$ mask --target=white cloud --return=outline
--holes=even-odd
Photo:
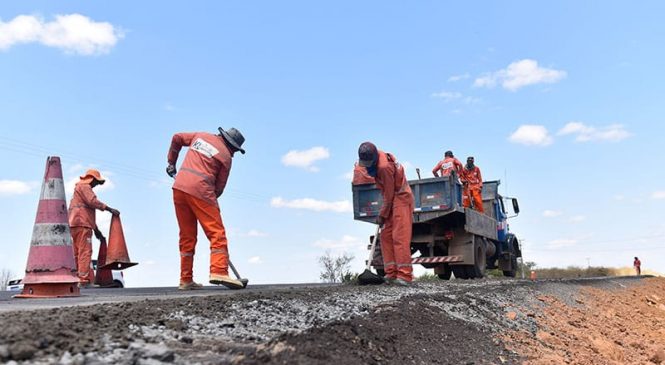
[[[253,264],[263,264],[264,261],[263,261],[261,257],[257,256],[252,256],[254,257],[249,258],[248,263]]]
[[[0,50],[6,50],[18,44],[38,43],[50,47],[58,48],[68,53],[83,55],[97,55],[109,53],[119,40],[124,37],[124,32],[110,23],[106,22],[96,22],[87,17],[80,14],[71,14],[67,15],[56,15],[54,21],[46,22],[41,17],[29,15],[20,15],[7,22],[0,21]]]
[[[35,188],[40,185],[35,182],[27,182],[16,180],[0,180],[0,195],[5,196],[20,195],[29,193]]]
[[[613,196],[613,199],[617,201],[621,201],[625,200],[625,196],[620,194]]]
[[[450,76],[448,79],[448,82],[455,82],[460,81],[466,79],[467,79],[471,76],[467,73],[463,74]]]
[[[354,176],[354,170],[352,169],[341,176],[341,178],[348,181],[352,181]]]
[[[651,198],[653,199],[660,200],[665,199],[665,191],[657,191],[653,193],[652,192]]]
[[[462,94],[458,92],[440,91],[441,92],[433,93],[432,92],[431,97],[436,98],[442,99],[446,102],[450,102],[462,98],[463,96]]]
[[[285,208],[309,210],[320,212],[327,211],[342,213],[352,212],[353,208],[351,202],[347,200],[328,202],[330,201],[324,201],[307,198],[291,200],[286,200],[280,197],[276,197],[271,200],[271,206],[277,208]]]
[[[509,140],[513,143],[521,144],[529,146],[547,146],[553,144],[553,138],[549,134],[548,130],[544,126],[540,125],[522,125],[514,132],[510,135]]]
[[[548,243],[548,247],[551,248],[561,248],[573,246],[577,244],[579,240],[571,239],[557,239],[549,242]]]
[[[268,234],[255,229],[251,229],[247,234],[246,233],[247,237],[252,237],[259,238],[268,237]]]
[[[586,216],[582,215],[578,215],[570,217],[569,221],[572,223],[580,223],[586,220],[587,218]]]
[[[563,213],[560,211],[550,210],[546,210],[542,212],[543,217],[549,218],[553,218],[561,216]]]
[[[479,87],[486,87],[490,88],[500,84],[503,88],[511,91],[515,91],[526,86],[545,83],[555,83],[566,77],[566,72],[564,71],[540,67],[537,61],[529,59],[524,59],[512,63],[504,69],[481,76],[474,81],[474,86]]]
[[[568,135],[576,135],[575,140],[578,142],[602,141],[617,142],[628,138],[633,135],[626,130],[622,124],[613,124],[602,127],[593,127],[580,122],[569,122],[562,129],[558,131],[557,135],[563,136]]]
[[[312,165],[317,161],[327,159],[331,156],[327,148],[319,146],[320,147],[314,147],[310,149],[301,151],[296,150],[292,150],[282,157],[282,163],[286,166],[298,167],[313,172],[319,171],[319,168]]]
[[[367,244],[356,237],[345,235],[340,239],[339,240],[321,239],[317,241],[312,245],[315,247],[324,249],[329,250],[338,250],[359,249],[363,249]]]

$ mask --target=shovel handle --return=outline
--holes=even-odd
[[[376,248],[376,243],[380,234],[381,226],[377,224],[376,232],[372,241],[369,256],[366,267],[367,270],[370,270],[374,257],[374,253]]]
[[[231,261],[230,259],[229,261],[229,265],[235,275],[238,280],[242,279],[241,278],[238,272],[235,267]]]

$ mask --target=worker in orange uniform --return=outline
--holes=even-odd
[[[382,228],[380,240],[387,282],[402,286],[407,286],[413,281],[413,270],[411,262],[411,252],[410,247],[412,235],[412,228],[414,204],[414,198],[406,177],[403,167],[392,154],[379,151],[375,145],[367,141],[359,146],[359,165],[366,168],[368,174],[375,179],[377,187],[381,190],[383,197],[383,204],[377,222]]]
[[[464,193],[463,206],[469,208],[473,202],[473,209],[484,214],[484,210],[482,198],[482,191],[483,183],[481,171],[475,164],[475,160],[474,157],[468,157],[466,165],[462,171],[462,175],[461,179],[464,186]]]
[[[635,257],[634,260],[634,266],[636,273],[637,276],[641,276],[641,262],[638,257]]]
[[[115,215],[120,215],[119,211],[110,207],[99,200],[93,190],[97,186],[102,185],[106,182],[101,176],[100,172],[91,168],[82,176],[80,176],[80,181],[76,183],[72,199],[70,203],[68,212],[70,229],[73,241],[74,254],[76,263],[80,287],[89,287],[94,280],[94,275],[91,269],[92,243],[92,238],[93,232],[97,239],[103,240],[104,236],[98,228],[96,222],[96,210],[108,211]]]
[[[444,176],[448,176],[454,171],[459,178],[463,169],[463,165],[454,155],[452,151],[446,151],[444,155],[444,159],[442,160],[433,168],[432,172],[435,177]]]
[[[216,285],[223,285],[231,289],[240,289],[244,287],[241,281],[231,278],[228,274],[229,259],[228,242],[217,199],[222,195],[228,180],[234,154],[239,151],[244,155],[245,151],[242,146],[246,138],[236,129],[232,128],[227,131],[220,127],[218,135],[203,132],[189,133],[178,133],[173,136],[168,155],[168,166],[166,170],[168,175],[175,178],[173,193],[175,209],[180,231],[179,241],[181,268],[179,290],[201,289],[203,285],[193,282],[193,263],[197,238],[197,222],[200,223],[210,243],[210,270],[209,283]],[[189,147],[183,163],[178,174],[175,166],[180,151],[183,146]]]
[[[367,170],[363,167],[356,163],[354,166],[352,185],[375,184],[375,179],[367,174]]]

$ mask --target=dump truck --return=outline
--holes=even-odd
[[[518,260],[522,255],[518,237],[509,230],[508,219],[519,215],[519,204],[516,198],[503,197],[499,193],[500,180],[483,182],[482,196],[485,214],[472,209],[463,207],[462,200],[463,187],[456,174],[447,176],[408,181],[415,199],[411,244],[412,263],[433,270],[440,279],[449,280],[452,274],[459,279],[474,279],[484,277],[486,270],[500,269],[505,277],[515,277],[518,269]],[[377,218],[383,202],[382,194],[375,184],[353,184],[352,189],[355,220],[376,224]],[[384,275],[383,262],[380,249],[375,249],[372,265],[379,275]],[[514,215],[510,217],[505,205],[510,200]]]

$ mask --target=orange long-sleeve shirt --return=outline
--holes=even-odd
[[[88,182],[81,181],[75,185],[74,193],[69,206],[69,221],[70,227],[84,227],[92,229],[96,228],[96,210],[105,210],[108,206],[100,201],[99,201],[91,186]]]
[[[397,162],[397,160],[393,155],[378,150],[377,175],[375,179],[377,187],[381,190],[383,197],[383,205],[379,215],[385,219],[391,216],[393,206],[398,205],[402,205],[413,204],[413,195],[407,180],[403,166]]]
[[[177,174],[173,189],[179,190],[216,205],[217,199],[223,192],[227,183],[232,165],[232,153],[220,136],[204,132],[178,133],[173,136],[167,159],[169,164],[176,165],[179,153],[183,146],[189,147],[184,161]]]
[[[443,176],[450,175],[451,171],[455,171],[459,177],[463,168],[464,168],[462,164],[457,158],[451,157],[447,157],[441,161],[433,168],[432,173],[438,177],[439,173]]]

